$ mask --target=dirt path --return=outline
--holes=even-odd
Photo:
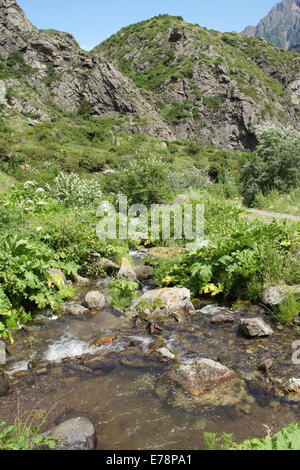
[[[294,221],[300,221],[300,216],[298,216],[287,214],[278,213],[265,211],[260,210],[256,209],[250,209],[250,211],[251,213],[265,216],[276,218],[293,220]]]

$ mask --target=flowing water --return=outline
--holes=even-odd
[[[238,320],[246,312],[234,313],[237,322],[229,325],[215,326],[210,323],[211,314],[209,306],[188,317],[187,322],[177,323],[174,319],[165,322],[159,338],[178,358],[199,356],[212,359],[234,369],[245,382],[247,394],[238,404],[229,406],[198,405],[189,409],[177,406],[168,399],[168,393],[162,379],[168,370],[174,367],[174,363],[158,357],[151,348],[152,343],[157,339],[143,326],[136,327],[113,309],[89,313],[80,317],[65,315],[55,319],[43,315],[31,325],[23,328],[17,333],[15,344],[10,347],[6,370],[11,376],[11,393],[7,396],[0,398],[0,418],[11,424],[17,414],[25,414],[34,408],[47,410],[47,414],[42,431],[73,417],[84,416],[93,422],[97,433],[98,449],[122,450],[131,449],[200,449],[204,447],[203,436],[205,432],[222,432],[233,433],[235,440],[241,441],[247,438],[266,435],[266,426],[274,431],[292,422],[300,421],[299,401],[296,395],[290,395],[273,386],[277,379],[285,380],[292,377],[300,377],[300,366],[291,365],[292,344],[297,338],[294,329],[273,326],[275,332],[272,337],[258,340],[247,340],[238,333]],[[272,357],[274,364],[271,377],[257,371],[257,364],[266,357]],[[88,289],[105,288],[107,282],[97,280]],[[94,342],[104,333],[106,340],[101,344]],[[83,298],[87,289],[79,291],[78,300]],[[151,283],[145,283],[144,289],[152,288]],[[266,315],[266,320],[271,323],[270,317]],[[248,316],[255,313],[247,312]]]

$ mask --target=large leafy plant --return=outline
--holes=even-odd
[[[57,267],[57,260],[54,252],[41,243],[32,242],[22,239],[16,236],[8,236],[0,242],[0,335],[11,338],[10,330],[18,328],[20,322],[25,323],[31,319],[31,310],[37,308],[41,309],[49,306],[55,310],[62,305],[65,298],[73,297],[76,293],[74,289],[69,286],[65,286],[61,279],[51,273],[51,268]]]

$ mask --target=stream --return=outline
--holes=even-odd
[[[90,312],[78,317],[73,315],[53,316],[52,312],[46,312],[29,325],[23,327],[15,335],[15,344],[8,346],[8,356],[5,370],[10,376],[11,392],[0,399],[0,418],[9,424],[13,422],[17,414],[24,415],[33,409],[44,409],[47,414],[42,426],[42,432],[72,417],[85,416],[94,424],[97,434],[97,449],[102,450],[183,450],[204,449],[203,436],[205,432],[232,433],[236,441],[267,435],[267,428],[274,432],[292,422],[300,421],[300,395],[285,393],[280,384],[292,377],[300,377],[300,366],[292,364],[292,343],[299,339],[294,328],[276,325],[270,316],[259,307],[246,311],[231,312],[237,320],[232,324],[218,325],[211,324],[210,306],[204,301],[196,313],[180,323],[173,319],[165,320],[162,330],[154,334],[141,322],[133,324],[116,309],[108,308],[103,311]],[[160,356],[152,346],[160,340],[179,360],[188,357],[199,357],[212,359],[232,368],[245,383],[246,393],[239,403],[219,406],[206,404],[188,408],[174,405],[171,401],[162,377],[174,366],[174,362]],[[261,339],[247,339],[239,333],[238,322],[240,318],[259,315],[274,329],[274,336]],[[81,302],[88,291],[99,289],[106,295],[107,280],[92,280],[89,286],[78,289],[77,302]],[[264,358],[272,358],[273,366],[270,373],[259,372],[257,366]],[[131,252],[136,266],[141,263],[145,253]],[[142,287],[144,291],[154,288],[147,280]],[[222,310],[225,306],[214,306]]]

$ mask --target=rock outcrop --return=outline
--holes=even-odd
[[[5,72],[1,90],[13,89],[7,106],[21,113],[45,120],[51,118],[51,103],[65,111],[87,113],[96,116],[105,116],[117,113],[126,118],[126,131],[156,136],[165,140],[176,139],[197,139],[205,145],[213,145],[231,149],[253,149],[257,142],[255,132],[255,125],[269,121],[279,126],[288,123],[298,127],[297,110],[300,100],[299,56],[286,52],[280,53],[264,40],[259,40],[254,46],[249,42],[252,38],[236,34],[224,34],[211,31],[186,23],[181,19],[164,15],[139,24],[134,28],[126,28],[89,53],[81,49],[71,34],[52,30],[39,30],[31,24],[15,0],[2,0],[0,12],[0,51]]]
[[[275,5],[267,15],[266,17],[262,19],[256,27],[252,26],[248,26],[242,33],[246,35],[264,37],[276,46],[289,50],[300,52],[300,0],[283,0]]]

